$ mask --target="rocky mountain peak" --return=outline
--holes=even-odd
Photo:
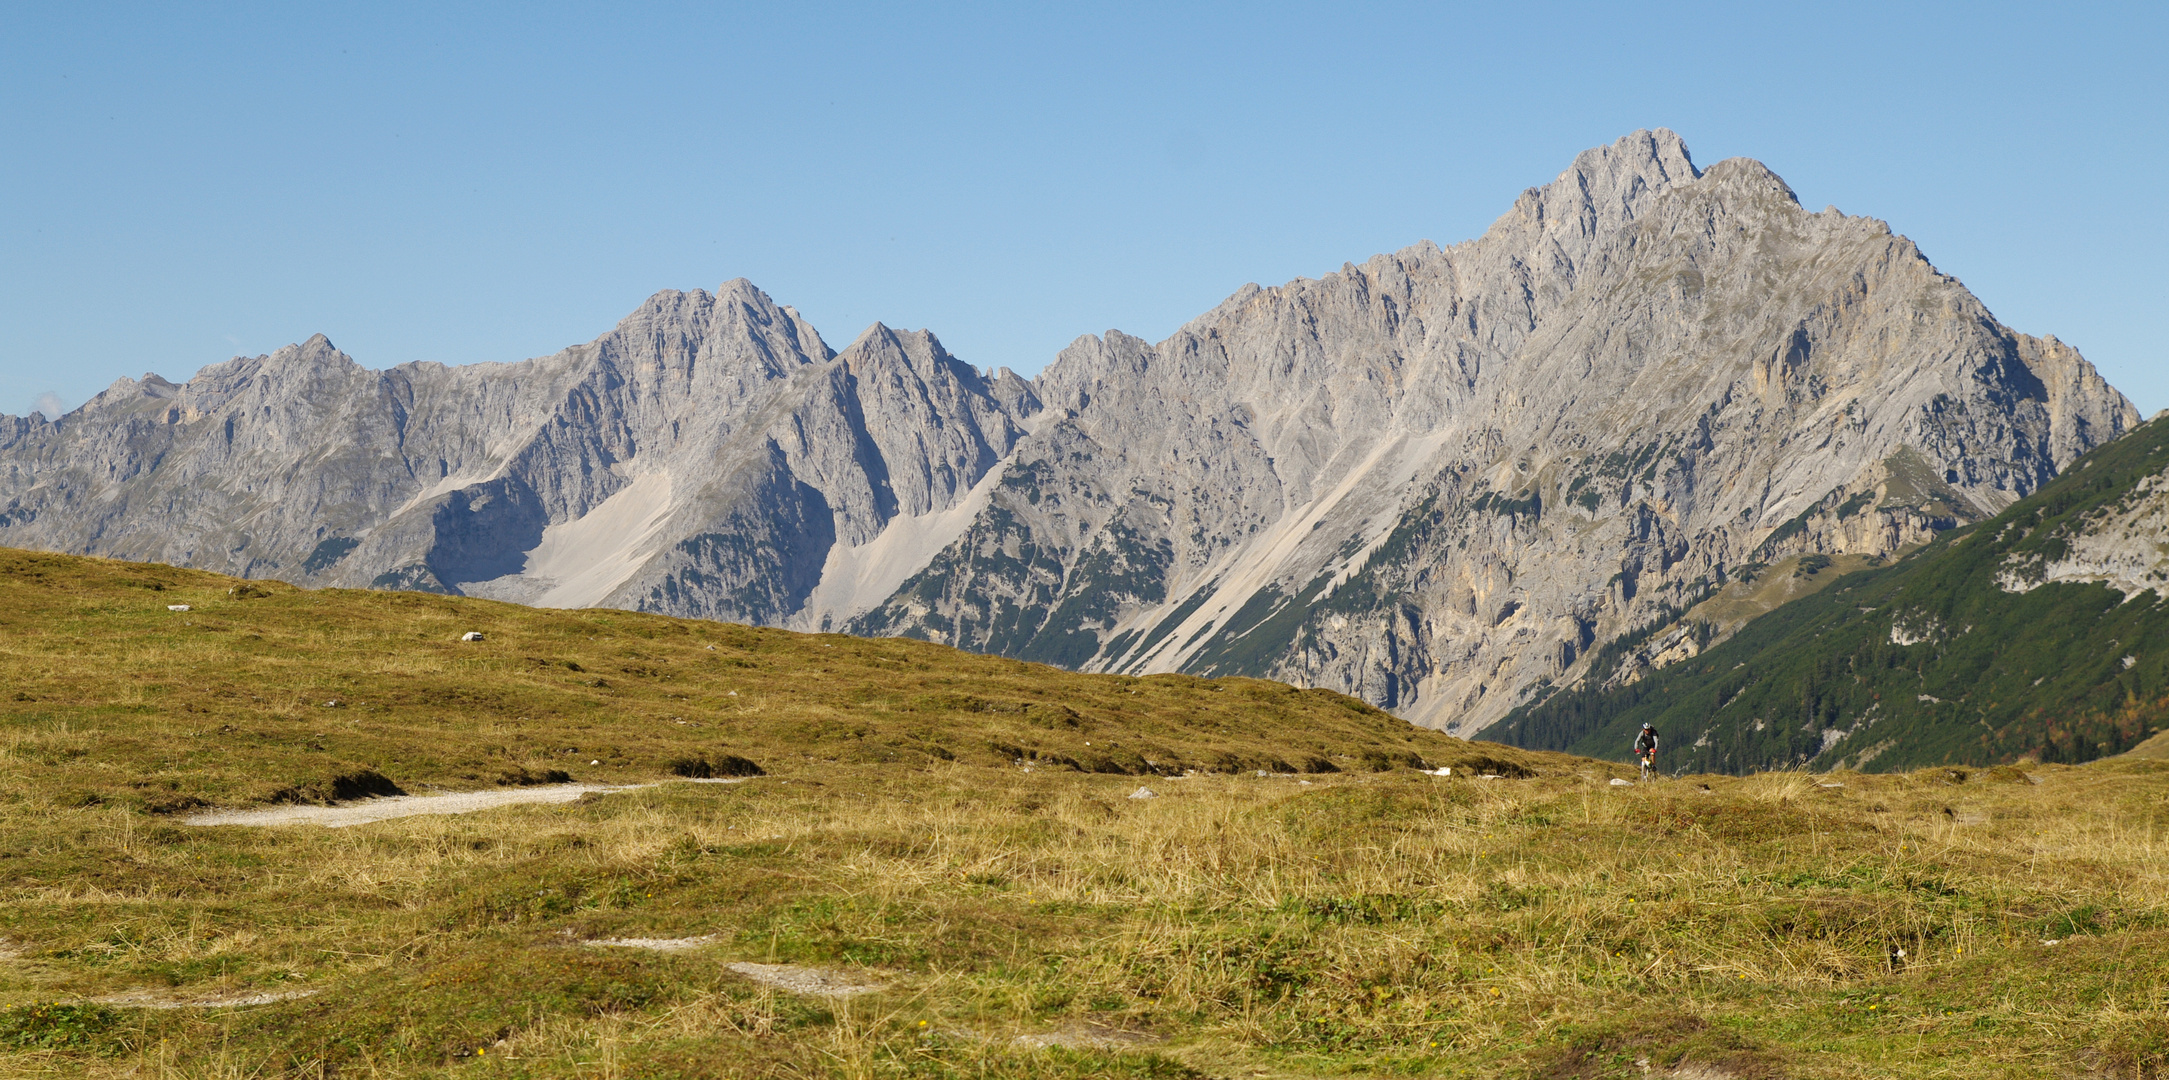
[[[1607,640],[1669,617],[1753,565],[1796,551],[1886,554],[2007,503],[2137,417],[2104,382],[1995,325],[1965,292],[1872,221],[1807,215],[1780,177],[1747,158],[1699,172],[1676,134],[1650,130],[1586,152],[1551,184],[1531,190],[1481,238],[1443,251],[1422,244],[1314,279],[1243,291],[1157,345],[1115,333],[1073,341],[1037,381],[1053,415],[1017,446],[1002,486],[971,530],[855,627],[869,633],[911,633],[993,652],[1109,670],[1265,675],[1352,692],[1422,721],[1477,731],[1537,687],[1579,677],[1584,659]]]
[[[1247,286],[1157,344],[1116,330],[1073,340],[1035,380],[979,373],[928,332],[874,325],[838,353],[802,317],[740,278],[708,291],[660,291],[596,340],[521,363],[364,369],[323,339],[205,369],[185,385],[124,379],[58,426],[0,417],[0,543],[155,560],[304,583],[459,592],[549,606],[607,605],[804,628],[911,635],[1006,655],[1096,670],[1262,675],[1354,693],[1420,722],[1476,732],[1530,696],[1586,677],[1593,653],[1672,620],[1717,589],[1795,554],[1887,556],[2008,505],[2138,419],[2128,403],[2062,342],[2013,333],[1879,221],[1805,212],[1780,177],[1747,158],[1698,170],[1678,135],[1654,128],[1584,152],[1551,182],[1525,192],[1481,237],[1444,249],[1427,242],[1274,287]]]
[[[1772,197],[1798,207],[1798,196],[1783,179],[1761,162],[1752,158],[1736,157],[1718,162],[1703,173],[1701,179],[1716,193]]]
[[[1605,146],[1582,151],[1571,166],[1546,186],[1527,189],[1517,201],[1514,210],[1493,227],[1564,235],[1553,238],[1576,249],[1570,254],[1582,254],[1583,243],[1606,231],[1614,231],[1637,218],[1655,194],[1700,176],[1683,141],[1674,133],[1662,128],[1636,132]]]

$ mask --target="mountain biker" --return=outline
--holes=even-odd
[[[1644,767],[1645,772],[1655,770],[1654,759],[1659,742],[1658,734],[1652,723],[1644,722],[1633,743],[1633,751]]]

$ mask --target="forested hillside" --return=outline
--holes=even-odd
[[[1889,771],[1942,763],[1991,764],[2030,756],[2045,761],[2078,762],[2122,752],[2169,724],[2169,536],[2160,525],[2169,502],[2169,421],[2158,418],[2083,458],[2057,480],[1988,521],[1938,540],[1887,566],[1865,570],[1757,620],[1723,645],[1622,687],[1566,689],[1511,714],[1491,735],[1510,744],[1622,758],[1639,724],[1652,721],[1667,740],[1666,769],[1736,772],[1797,765]]]

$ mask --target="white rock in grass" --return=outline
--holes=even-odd
[[[460,640],[463,642],[479,642],[485,640],[484,636],[481,632],[475,631],[470,631],[461,635]]]
[[[689,951],[716,942],[720,936],[713,934],[699,936],[667,939],[657,938],[624,938],[591,940],[583,943],[592,947],[620,947],[665,952]]]
[[[884,985],[863,974],[839,970],[808,967],[794,965],[741,962],[728,964],[728,970],[758,982],[802,995],[825,997],[846,997],[880,991]]]
[[[186,604],[167,605],[167,610],[175,612],[187,612],[191,610],[191,606]]]
[[[1609,781],[1610,786],[1619,787],[1625,787],[1634,786],[1634,782],[1618,778],[1614,778]]]
[[[1150,799],[1160,797],[1148,787],[1141,787],[1127,797],[1133,799]]]

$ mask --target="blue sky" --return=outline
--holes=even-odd
[[[742,275],[806,314],[839,348],[872,321],[931,329],[967,361],[1034,373],[1075,335],[1117,328],[1156,340],[1248,281],[1276,284],[1428,238],[1445,244],[1479,234],[1523,188],[1549,180],[1582,148],[1660,124],[1680,131],[1701,164],[1752,155],[1786,177],[1806,205],[1886,218],[2014,328],[2074,343],[2148,413],[2168,406],[2169,214],[2166,210],[2169,6],[1529,4],[927,5],[68,5],[0,2],[0,411],[24,413],[46,392],[73,406],[123,374],[183,378],[204,364],[325,333],[365,365],[521,359],[596,337],[656,289],[708,287]]]

